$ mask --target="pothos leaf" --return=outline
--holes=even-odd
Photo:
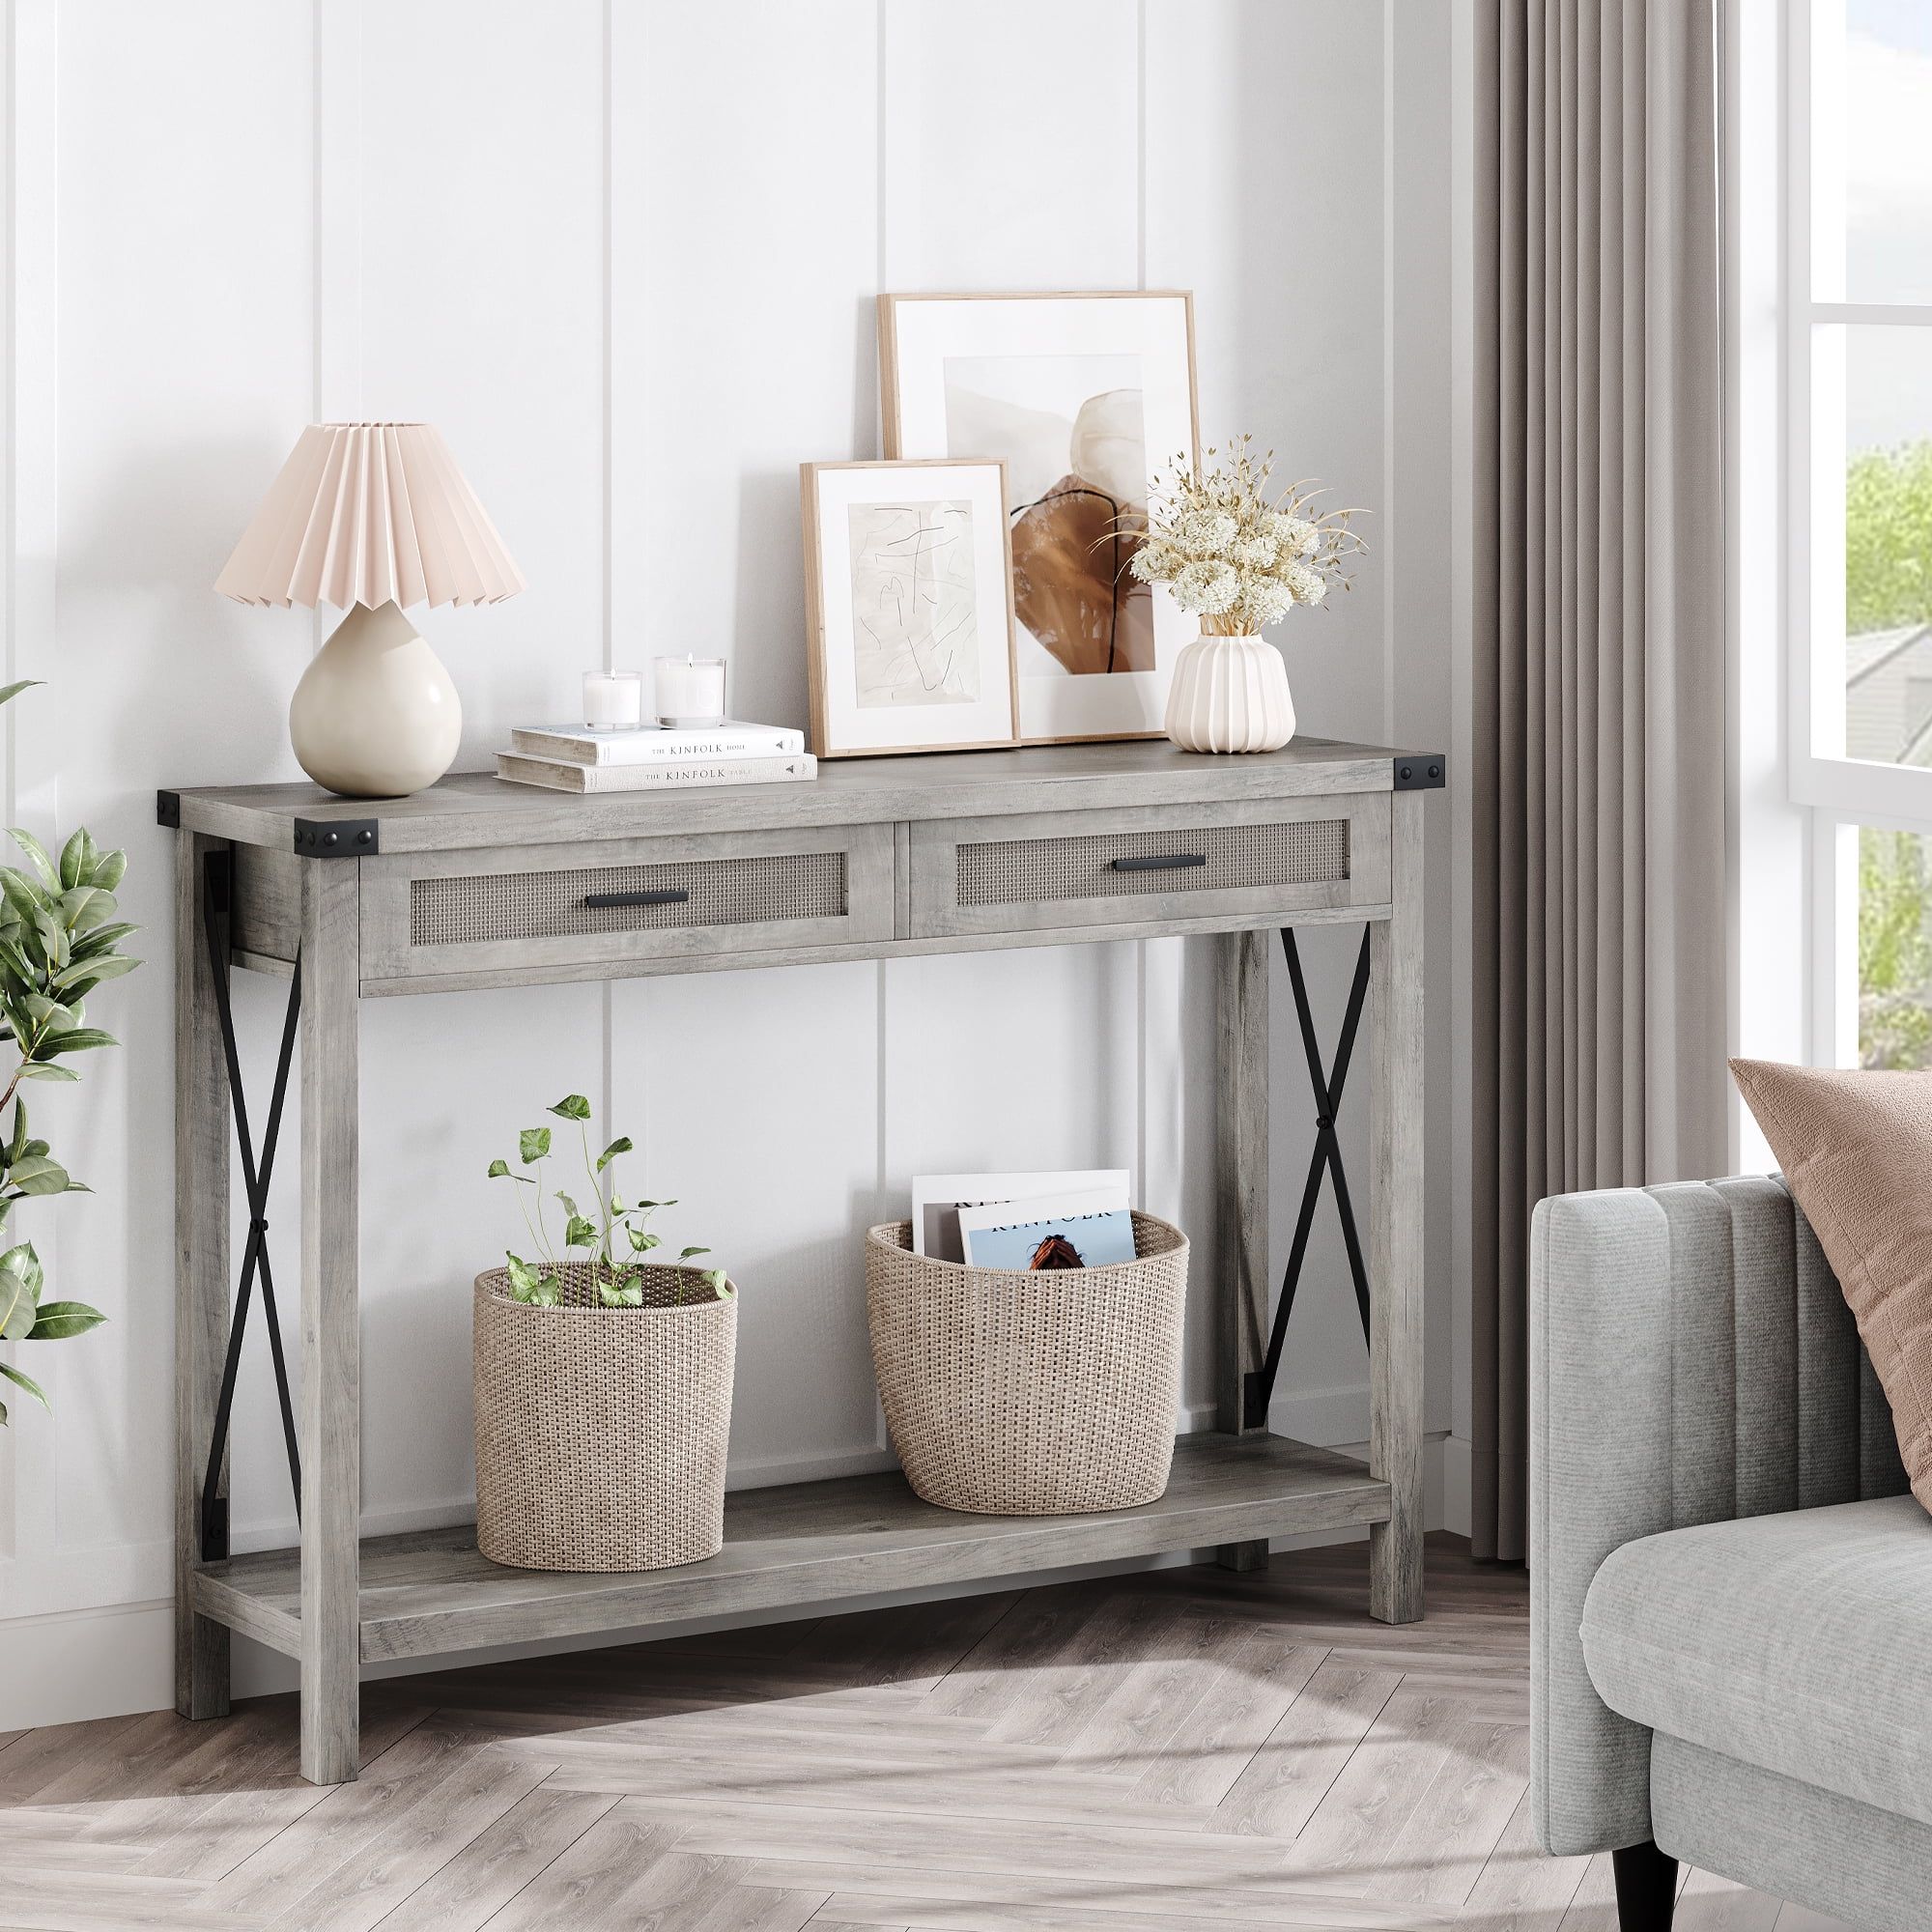
[[[44,681],[34,679],[23,679],[0,687],[0,705],[7,703],[24,690],[41,685]]]
[[[506,1178],[510,1176],[510,1171],[506,1161],[500,1158],[493,1159],[487,1171],[487,1178]]]
[[[717,1298],[721,1300],[733,1299],[736,1292],[729,1283],[724,1269],[713,1269],[706,1272],[706,1278],[712,1288]]]
[[[570,1094],[548,1110],[560,1118],[578,1121],[588,1121],[591,1111],[587,1098],[581,1094]]]
[[[566,1246],[594,1246],[599,1238],[599,1231],[596,1225],[582,1215],[573,1214],[567,1223],[564,1237]]]
[[[687,1262],[696,1257],[710,1253],[710,1248],[703,1246],[688,1246],[681,1250],[679,1258],[680,1263]]]
[[[602,1173],[613,1158],[625,1152],[633,1151],[634,1143],[628,1136],[617,1138],[599,1155],[595,1164],[597,1173]]]
[[[519,1138],[521,1163],[527,1166],[547,1156],[551,1147],[551,1130],[543,1127],[522,1129]]]
[[[636,1307],[641,1304],[642,1287],[635,1272],[627,1270],[612,1278],[599,1281],[599,1293],[604,1305],[611,1307]]]
[[[634,1227],[628,1227],[627,1232],[634,1253],[639,1254],[647,1252],[661,1244],[661,1237],[655,1234],[646,1232]]]
[[[532,1300],[539,1279],[537,1270],[520,1257],[506,1251],[507,1270],[510,1278],[512,1297],[522,1301]]]

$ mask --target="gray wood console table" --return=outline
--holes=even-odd
[[[357,803],[304,785],[161,792],[158,816],[177,830],[177,1697],[185,1716],[227,1710],[231,1630],[300,1660],[302,1773],[321,1783],[356,1776],[359,1662],[998,1577],[1049,1566],[1211,1546],[1235,1568],[1262,1562],[1275,1534],[1369,1524],[1374,1615],[1398,1624],[1421,1615],[1422,1385],[1422,793],[1444,778],[1441,757],[1302,738],[1278,754],[1204,758],[1153,741],[826,764],[814,782],[578,798],[461,775],[409,799]],[[1218,1432],[1180,1442],[1167,1497],[1142,1509],[1052,1520],[961,1516],[920,1503],[895,1472],[732,1494],[723,1553],[699,1565],[639,1575],[530,1574],[482,1560],[468,1528],[358,1541],[358,1000],[433,991],[1179,934],[1218,934],[1219,1281]],[[1257,1385],[1268,1341],[1267,958],[1276,927],[1366,922],[1374,1180],[1368,1253],[1372,1441],[1369,1466],[1267,1434]],[[295,979],[270,1125],[258,1160],[243,1118],[238,1139],[253,1217],[242,1267],[272,1309],[263,1204],[299,1013],[300,1414],[284,1406],[292,1463],[299,1451],[300,1548],[233,1556],[227,1543],[225,1457],[210,1454],[225,1419],[231,1317],[230,1095],[242,1083],[226,998],[230,965]],[[1334,1103],[1318,1070],[1318,1111]]]

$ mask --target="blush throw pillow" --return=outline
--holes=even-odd
[[[1758,1061],[1731,1060],[1731,1070],[1835,1273],[1891,1407],[1904,1465],[1917,1500],[1932,1511],[1932,1071],[1857,1071],[1810,1068]]]

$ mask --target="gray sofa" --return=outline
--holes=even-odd
[[[1932,1520],[1908,1493],[1887,1406],[1817,1239],[1777,1179],[1750,1178],[1552,1198],[1537,1207],[1532,1230],[1530,1354],[1533,1813],[1539,1842],[1555,1855],[1614,1851],[1621,1927],[1668,1926],[1680,1860],[1869,1928],[1919,1932],[1932,1923]]]

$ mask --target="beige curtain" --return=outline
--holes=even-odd
[[[1722,1173],[1726,1147],[1725,691],[1716,0],[1479,0],[1477,64],[1475,828],[1474,1529],[1479,1556],[1520,1561],[1526,1553],[1527,1240],[1532,1207],[1547,1194]]]

